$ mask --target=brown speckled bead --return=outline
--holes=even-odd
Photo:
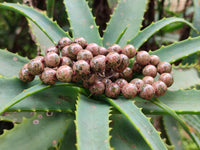
[[[105,86],[104,83],[98,80],[96,80],[94,84],[92,86],[91,85],[89,89],[91,93],[91,94],[98,95],[99,95],[103,94],[105,90]]]
[[[88,50],[81,50],[77,55],[77,60],[84,60],[88,62],[89,64],[90,62],[90,61],[93,57],[92,53]]]
[[[126,79],[128,81],[130,81],[132,79],[133,73],[131,68],[128,67],[124,69],[122,73],[120,73],[120,77]]]
[[[93,74],[86,76],[83,80],[83,86],[89,88],[90,85],[94,84],[94,83],[97,79],[96,73],[95,75],[93,72]]]
[[[155,96],[158,96],[156,97],[164,95],[166,93],[167,89],[167,87],[165,83],[161,81],[157,81],[152,84],[154,85],[152,85],[155,90]]]
[[[148,52],[144,51],[139,51],[136,56],[136,60],[138,64],[142,65],[146,65],[149,64],[150,60],[150,56]]]
[[[144,84],[142,87],[142,88],[139,95],[141,98],[148,100],[152,99],[155,93],[155,91],[152,85],[148,84]]]
[[[57,80],[56,75],[56,71],[54,69],[50,68],[45,68],[40,77],[41,81],[45,84],[47,84],[51,85],[55,84]]]
[[[153,77],[149,76],[145,76],[142,80],[143,80],[144,84],[148,84],[152,85],[154,82],[155,81]]]
[[[72,78],[71,81],[74,82],[79,82],[82,78],[80,75],[73,72]]]
[[[99,55],[105,55],[105,57],[108,53],[108,50],[104,47],[99,47]]]
[[[31,59],[33,60],[29,60],[31,61],[29,62],[27,67],[28,67],[29,72],[33,75],[38,75],[42,73],[44,69],[45,66],[43,62],[39,59]]]
[[[106,57],[103,55],[100,55],[93,57],[91,61],[90,62],[90,66],[92,71],[97,72],[103,72],[105,70],[106,64],[106,60],[105,62]]]
[[[37,56],[33,59],[38,59],[42,62],[44,63],[44,57],[42,56]]]
[[[62,82],[70,82],[72,78],[73,71],[72,68],[66,65],[62,66],[60,66],[57,70],[56,75],[57,79]]]
[[[61,53],[62,57],[67,57],[68,51],[68,47],[70,46],[66,46],[62,48]]]
[[[98,45],[95,43],[90,43],[90,45],[89,43],[85,49],[89,50],[93,55],[94,56],[100,55],[99,54],[99,45]]]
[[[87,41],[82,37],[76,37],[74,40],[74,42],[79,44],[79,46],[80,44],[82,48],[85,48],[87,45]]]
[[[122,89],[124,85],[128,84],[128,83],[125,79],[119,78],[121,79],[117,79],[115,82],[120,88],[121,89]]]
[[[172,85],[174,81],[172,75],[169,73],[164,73],[159,76],[159,80],[164,82],[167,86],[168,87],[170,87]]]
[[[130,44],[126,45],[125,45],[122,50],[122,54],[124,54],[129,58],[133,58],[136,54],[136,50],[134,46]]]
[[[105,78],[101,80],[105,85],[106,86],[107,86],[113,82],[109,79],[107,78]]]
[[[141,73],[143,68],[143,66],[139,64],[135,61],[132,65],[132,69],[133,73]]]
[[[171,64],[167,62],[160,62],[157,66],[157,70],[160,74],[165,73],[170,73],[172,69]]]
[[[107,65],[112,68],[113,66],[118,67],[120,64],[120,55],[116,52],[112,52],[108,53],[106,57]]]
[[[79,44],[75,43],[72,44],[67,47],[66,54],[66,56],[74,60],[76,60],[77,56],[78,53],[82,50],[83,50],[81,46]],[[65,47],[64,48],[65,50]]]
[[[60,64],[61,66],[66,65],[67,65],[71,67],[73,66],[73,62],[72,61],[69,57],[64,57],[66,56],[60,58]]]
[[[46,54],[44,58],[45,62],[45,65],[48,67],[53,67],[51,68],[59,66],[60,62],[60,58],[57,53],[53,52],[49,52],[48,54],[47,52],[47,56]]]
[[[28,64],[25,64],[21,69],[19,72],[19,79],[24,82],[30,82],[34,80],[35,76],[30,73],[27,67],[28,67]]]
[[[126,99],[130,99],[134,98],[137,94],[137,88],[135,84],[129,83],[125,85],[124,85],[122,89],[122,93],[123,95]]]
[[[113,66],[113,70],[120,73],[121,72],[123,72],[125,68],[127,68],[129,64],[129,59],[126,55],[122,54],[120,54],[120,62],[119,66]]]
[[[113,82],[117,80],[119,78],[119,74],[120,73],[114,72],[112,76],[112,77],[109,78],[113,81]]]
[[[58,41],[58,45],[57,45],[59,49],[65,48],[64,47],[69,45],[72,44],[71,38],[70,40],[68,37],[64,37],[62,38]]]
[[[137,86],[138,92],[138,94],[141,90],[144,84],[143,80],[139,79],[140,78],[136,78],[130,81],[132,82],[129,83],[135,84]]]
[[[108,52],[116,52],[120,54],[122,50],[120,46],[118,44],[114,44],[112,45],[108,48]]]
[[[150,64],[155,65],[153,66],[157,66],[160,62],[160,58],[156,55],[151,55],[150,58]]]
[[[82,77],[86,77],[89,73],[90,75],[90,67],[88,63],[86,61],[82,60],[80,60],[76,61],[73,65],[73,71],[77,74],[78,74]]]
[[[148,65],[144,67],[142,72],[144,76],[152,76],[153,78],[156,77],[157,73],[157,70],[155,66],[153,65]]]
[[[106,87],[105,94],[107,96],[111,98],[117,98],[120,93],[120,88],[116,83],[112,83],[110,84]]]
[[[54,52],[58,54],[59,56],[59,49],[55,46],[52,46],[48,47],[45,51],[45,55],[50,52]]]

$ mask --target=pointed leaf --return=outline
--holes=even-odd
[[[109,138],[109,107],[106,103],[100,102],[90,99],[84,95],[80,95],[79,99],[77,102],[76,119],[75,123],[76,127],[77,145],[77,149],[82,150],[106,150],[110,149]]]
[[[2,75],[6,77],[18,76],[20,70],[26,62],[27,64],[29,60],[16,54],[10,52],[5,50],[0,50],[0,65],[1,63],[0,75]]]
[[[65,130],[67,124],[66,119],[70,117],[65,114],[62,113],[56,114],[55,113],[51,116],[47,116],[44,114],[38,114],[33,117],[30,119],[24,119],[22,124],[16,125],[15,126],[12,130],[7,131],[1,136],[0,137],[1,144],[0,145],[0,149],[5,150],[10,150],[14,148],[16,150],[42,150],[47,149],[52,146],[57,144],[63,135],[63,131]]]
[[[44,56],[45,52],[45,49],[51,46],[54,46],[55,45],[49,38],[45,33],[44,35],[44,31],[43,33],[38,26],[28,19],[27,18],[29,26],[29,27],[31,30],[33,36],[34,36],[37,46],[39,46],[41,51],[41,55],[42,53]]]
[[[174,147],[174,150],[183,150],[183,146],[181,145],[183,145],[181,139],[180,133],[178,128],[178,124],[177,120],[172,117],[168,115],[164,115],[163,118],[163,123],[165,127],[166,133],[170,142]]]
[[[64,2],[69,18],[74,39],[76,37],[84,37],[87,41],[89,43],[96,43],[100,45],[102,45],[102,44],[99,33],[97,27],[95,23],[94,17],[93,17],[88,5],[85,0],[64,0]]]
[[[194,13],[193,17],[192,24],[197,28],[198,32],[200,32],[200,19],[199,21],[200,15],[200,2],[199,4],[200,1],[198,0],[193,0],[194,8]],[[197,32],[191,31],[191,36],[194,37],[199,36],[200,33],[195,33]]]
[[[150,148],[146,143],[142,137],[138,132],[132,125],[126,117],[125,119],[125,116],[120,114],[118,115],[115,114],[111,116],[112,121],[111,124],[112,129],[111,132],[112,137],[111,140],[111,146],[116,150],[131,150],[135,149],[140,150],[149,150]]]
[[[23,5],[12,3],[0,3],[0,8],[9,9],[14,11],[20,13],[29,19],[39,27],[49,38],[55,45],[61,37],[68,36],[69,38],[69,35],[62,30],[56,23],[51,21],[48,17],[36,10],[30,7]]]
[[[62,138],[60,145],[61,144],[59,147],[59,150],[65,150],[67,149],[72,150],[76,150],[76,145],[75,147],[76,139],[76,134],[75,129],[76,131],[74,121],[73,119],[68,119],[67,124],[67,128],[64,134],[63,140]]]
[[[198,90],[184,90],[170,91],[168,90],[163,96],[159,97],[159,100],[168,106],[176,112],[176,113],[181,114],[189,114],[187,113],[194,114],[200,114],[200,103],[199,99],[200,95],[200,91]],[[143,112],[153,114],[158,114],[162,113],[166,114],[167,112],[150,103],[150,102],[139,97],[134,98],[135,102],[136,100],[136,105],[141,108],[143,108]]]
[[[0,101],[1,105],[0,106],[0,110],[3,112],[7,110],[8,111],[55,111],[62,112],[60,111],[68,112],[72,112],[75,108],[75,101],[77,98],[79,91],[79,89],[75,87],[69,86],[66,85],[68,84],[57,83],[57,85],[51,87],[40,83],[39,79],[32,83],[24,83],[22,82],[18,79],[14,78],[8,79],[0,78],[0,84],[4,85],[5,86],[0,86]]]
[[[184,114],[186,115],[182,115],[182,117],[187,123],[188,124],[191,126],[200,134],[200,116],[198,115],[194,115]]]
[[[189,67],[185,66],[179,66],[177,67],[173,67],[172,71],[173,79],[174,77],[174,82],[171,87],[168,88],[171,90],[177,90],[181,88],[183,89],[190,88],[190,87],[195,85],[199,83],[200,83],[200,78],[199,78],[197,69],[191,66],[192,67],[188,66]]]
[[[200,41],[199,43],[200,37],[195,37],[197,38],[190,38],[186,40],[179,42],[173,44],[165,47],[161,47],[159,50],[151,52],[150,54],[158,55],[159,56],[161,61],[174,62],[177,60],[178,60],[194,53],[198,52],[200,49]]]
[[[186,24],[192,28],[195,29],[195,27],[189,22],[184,19],[180,18],[176,18],[175,17],[171,18],[165,18],[154,23],[150,25],[143,30],[138,33],[132,40],[127,43],[132,44],[133,44],[136,49],[141,48],[139,47],[143,45],[142,44],[148,40],[151,36],[160,30],[164,27],[170,24],[174,23],[181,22]]]
[[[120,0],[117,7],[114,12],[109,22],[103,37],[103,45],[107,47],[108,47],[113,44],[119,36],[122,31],[128,26],[128,28],[124,35],[121,39],[119,43],[120,46],[124,46],[126,44],[127,40],[129,40],[137,34],[141,26],[142,21],[144,13],[146,8],[147,0]]]
[[[132,126],[136,128],[136,129],[143,138],[150,148],[155,150],[166,149],[166,148],[158,133],[148,119],[141,111],[132,101],[128,100],[123,97],[120,97],[119,99],[113,100],[109,98],[106,98],[107,101],[114,107],[124,115],[129,121],[132,125]]]
[[[189,127],[188,127],[182,118],[178,115],[177,115],[175,111],[160,101],[158,101],[160,100],[156,98],[155,100],[151,100],[151,102],[155,104],[164,110],[170,115],[177,120],[182,127],[188,134],[195,143],[199,150],[200,148],[200,141],[196,135],[195,135],[193,131],[192,133]]]

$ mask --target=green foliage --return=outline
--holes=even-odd
[[[191,88],[199,83],[198,70],[194,68],[198,65],[185,66],[181,65],[173,67],[173,71],[175,82],[165,95],[159,98],[148,101],[137,96],[133,99],[127,100],[122,97],[115,99],[111,99],[104,96],[97,97],[93,96],[89,97],[88,90],[81,87],[78,84],[58,82],[52,86],[41,83],[37,77],[32,83],[22,83],[18,78],[18,73],[23,64],[27,63],[28,59],[6,51],[7,50],[0,50],[0,63],[2,67],[0,71],[0,90],[0,106],[1,120],[14,122],[17,119],[13,129],[4,132],[0,137],[0,149],[8,150],[13,148],[14,142],[16,149],[25,150],[30,148],[39,150],[50,149],[56,149],[63,150],[67,148],[74,150],[77,149],[115,149],[119,150],[124,149],[137,149],[141,150],[152,149],[167,149],[166,144],[146,114],[155,115],[155,114],[164,115],[169,114],[171,117],[163,117],[166,130],[165,131],[170,145],[174,145],[175,149],[179,146],[180,137],[178,135],[178,130],[174,133],[170,126],[181,126],[190,137],[196,145],[196,149],[200,147],[200,143],[197,135],[192,132],[184,120],[190,120],[199,122],[199,117],[192,118],[182,117],[178,114],[191,114],[195,115],[200,114],[200,91]],[[72,37],[62,29],[54,22],[43,13],[33,8],[24,5],[11,3],[0,3],[0,10],[11,10],[25,16],[28,20],[31,30],[35,36],[37,44],[41,49],[43,54],[46,47],[56,44],[61,37],[66,36],[73,38],[80,36],[84,37],[89,43],[94,42],[107,47],[115,42],[123,46],[128,42],[136,45],[137,49],[154,34],[159,30],[170,24],[179,22],[184,23],[195,29],[192,24],[181,18],[168,18],[159,21],[142,30],[140,30],[144,14],[147,4],[147,0],[120,0],[109,22],[102,38],[99,35],[97,27],[89,7],[86,1],[74,0],[63,0],[69,19]],[[159,49],[149,53],[158,55],[162,61],[167,61],[171,63],[186,57],[199,51],[199,36],[197,36]],[[48,16],[52,18],[53,5],[54,1],[48,0]],[[199,126],[195,124],[192,126],[199,131]],[[36,112],[34,116],[30,116],[30,112]],[[10,112],[19,112],[19,115]],[[22,116],[27,118],[22,120]],[[6,115],[9,111],[10,114]]]

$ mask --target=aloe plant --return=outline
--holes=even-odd
[[[196,134],[191,131],[190,124],[184,121],[182,114],[194,115],[200,113],[200,91],[193,88],[198,84],[200,80],[196,64],[187,66],[181,65],[177,66],[173,66],[174,85],[170,88],[164,96],[147,101],[137,96],[133,99],[128,100],[121,96],[116,99],[107,98],[103,95],[98,97],[91,96],[87,89],[85,89],[73,83],[65,83],[57,82],[54,86],[44,85],[37,77],[32,83],[22,83],[18,77],[18,73],[21,67],[30,60],[4,50],[0,50],[0,62],[1,66],[0,73],[0,106],[1,120],[13,122],[15,127],[10,130],[4,130],[4,132],[0,137],[0,149],[8,150],[12,149],[14,144],[15,149],[34,149],[60,149],[100,150],[103,149],[138,149],[145,150],[149,149],[160,150],[166,149],[171,146],[166,144],[166,140],[162,139],[159,133],[152,124],[150,116],[159,115],[163,116],[167,137],[171,145],[175,149],[181,149],[180,137],[177,127],[177,123],[186,131],[196,145],[196,148],[200,149],[200,142]],[[24,5],[12,3],[0,3],[0,9],[9,9],[21,14],[27,18],[31,29],[34,34],[43,54],[46,47],[56,44],[60,38],[65,36],[71,38],[80,37],[84,37],[89,43],[93,42],[106,47],[114,43],[118,43],[121,47],[128,43],[132,44],[138,49],[154,34],[161,29],[169,24],[181,22],[186,24],[196,31],[196,28],[189,22],[181,18],[164,18],[157,22],[153,23],[145,29],[141,30],[141,24],[147,5],[147,0],[120,0],[110,20],[102,38],[99,33],[90,9],[85,0],[64,0],[64,4],[68,15],[72,37],[53,21],[44,14],[33,8]],[[172,63],[176,61],[198,52],[200,48],[200,37],[197,36],[159,49],[149,53],[158,55],[162,61],[166,61]]]

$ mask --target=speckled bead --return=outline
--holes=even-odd
[[[57,79],[62,82],[70,82],[72,78],[73,71],[72,68],[66,65],[62,66],[60,66],[57,70],[56,75]]]
[[[45,68],[40,77],[41,81],[45,84],[51,85],[55,84],[57,80],[56,75],[56,71],[54,69],[50,68]]]
[[[82,60],[80,60],[76,61],[73,65],[73,71],[77,74],[78,74],[82,77],[86,77],[89,73],[90,75],[90,67],[88,63],[86,61]]]
[[[126,99],[130,99],[134,98],[137,94],[137,88],[135,84],[129,83],[125,85],[124,85],[122,89],[122,93],[123,95]]]
[[[139,96],[144,99],[149,100],[153,98],[155,93],[155,91],[152,85],[148,84],[144,84],[142,87],[141,92],[140,90]]]
[[[98,80],[96,80],[94,84],[90,86],[89,91],[90,89],[91,94],[95,95],[99,95],[103,94],[105,90],[105,87],[104,83]]]
[[[169,73],[164,73],[159,76],[159,80],[164,82],[167,86],[168,87],[169,87],[173,84],[174,80],[171,74]]]
[[[105,94],[107,96],[111,98],[117,98],[119,96],[120,92],[120,88],[116,83],[112,83],[110,84],[106,87]]]
[[[167,89],[167,87],[165,83],[161,81],[157,81],[152,84],[154,85],[152,85],[155,90],[155,96],[159,97],[160,96],[164,95],[166,93]]]
[[[122,50],[122,54],[124,54],[129,58],[133,58],[136,54],[136,50],[134,46],[130,44],[126,45],[125,45]]]
[[[120,54],[122,50],[120,46],[118,44],[114,44],[112,45],[108,48],[108,52],[116,52]]]
[[[148,65],[144,67],[142,71],[143,75],[146,76],[152,76],[153,78],[156,77],[157,73],[157,70],[155,66],[153,65]]]
[[[165,73],[170,73],[172,69],[171,64],[167,62],[160,62],[157,66],[157,70],[160,74]]]
[[[24,82],[30,82],[34,80],[35,76],[30,73],[28,69],[28,64],[26,64],[20,69],[19,74],[19,79]]]
[[[32,75],[38,75],[42,73],[43,71],[45,66],[43,62],[39,59],[34,59],[30,60],[27,66],[27,67],[29,71]]]
[[[82,37],[76,37],[74,40],[74,42],[79,44],[79,46],[80,44],[82,48],[85,48],[87,45],[87,41]]]
[[[149,64],[150,60],[150,56],[148,52],[144,51],[139,51],[136,56],[136,60],[138,64],[142,65],[146,65]]]
[[[53,67],[51,68],[59,66],[60,62],[60,58],[57,53],[53,52],[49,52],[48,54],[47,52],[47,56],[46,54],[44,58],[45,62],[45,65],[48,67]]]

